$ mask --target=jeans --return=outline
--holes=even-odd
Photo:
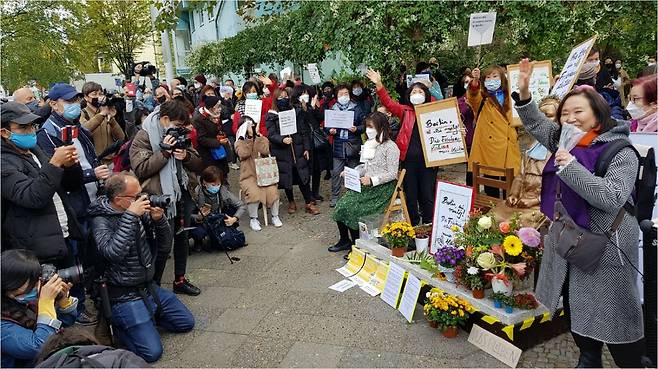
[[[147,303],[142,299],[112,305],[112,322],[115,329],[115,335],[125,344],[127,348],[148,362],[158,361],[163,352],[162,341],[151,316],[151,312],[155,313],[157,307],[152,296],[148,296]],[[171,291],[163,289],[156,285],[154,287],[161,304],[160,312],[154,316],[156,324],[170,332],[178,333],[185,332],[192,330],[195,324],[194,316],[187,308]]]
[[[406,199],[406,203],[412,225],[417,225],[422,220],[422,224],[427,224],[432,223],[433,219],[435,190],[437,173],[437,168],[426,168],[424,162],[403,162],[401,167],[407,170],[403,182],[403,186]]]
[[[356,167],[359,163],[359,158],[339,158],[333,157],[333,166],[331,182],[332,182],[332,199],[338,199],[343,183],[343,179],[340,175],[344,170],[345,166],[352,168]]]

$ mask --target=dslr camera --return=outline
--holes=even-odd
[[[192,143],[188,135],[191,131],[184,127],[173,127],[168,129],[167,129],[164,136],[170,135],[175,138],[175,142],[172,144],[166,144],[162,142],[158,145],[162,150],[167,151],[178,149],[186,150],[192,147]]]
[[[169,205],[171,202],[171,198],[167,195],[149,195],[148,198],[149,202],[152,207],[157,207],[163,209],[167,209]]]
[[[108,107],[117,107],[117,105],[121,104],[122,100],[122,98],[114,96],[115,95],[110,94],[106,94],[104,99],[100,104],[101,107],[105,106]]]
[[[82,265],[76,265],[66,268],[58,270],[54,265],[50,264],[41,264],[41,279],[43,283],[49,281],[56,273],[63,281],[75,284],[81,282],[83,274],[84,271]]]

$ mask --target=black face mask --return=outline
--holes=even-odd
[[[156,101],[160,104],[164,103],[166,100],[166,96],[160,96],[156,98]]]
[[[324,90],[323,95],[325,98],[325,99],[329,100],[333,98],[333,91],[325,91]]]
[[[289,99],[287,98],[281,98],[277,100],[277,106],[280,110],[284,110],[288,108],[289,108]]]
[[[92,106],[96,108],[99,108],[101,104],[100,103],[99,98],[92,98],[92,100],[90,104]]]

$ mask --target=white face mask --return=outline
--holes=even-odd
[[[344,105],[348,104],[350,100],[349,97],[349,96],[344,95],[339,97],[338,98],[337,100],[339,104]]]
[[[417,105],[421,104],[425,102],[425,95],[421,93],[410,94],[410,101],[413,105]]]
[[[299,97],[299,101],[304,103],[308,103],[309,101],[309,95],[304,94]]]
[[[621,63],[616,63],[618,64],[615,64],[616,69],[621,69],[622,66]]]
[[[198,82],[196,82],[195,81],[194,86],[196,89],[200,89],[202,86],[202,84]]]
[[[629,102],[626,109],[633,119],[639,119],[643,117],[646,113],[643,108],[638,106],[633,102]]]
[[[367,128],[366,129],[366,134],[369,140],[370,139],[375,139],[377,135],[377,130],[374,128],[369,127]]]

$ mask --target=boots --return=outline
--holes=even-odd
[[[297,211],[297,207],[295,202],[293,201],[294,202],[289,202],[288,208],[287,212],[289,213],[287,214],[293,214]]]
[[[321,213],[313,203],[310,203],[306,205],[306,212],[312,215],[317,215]]]

